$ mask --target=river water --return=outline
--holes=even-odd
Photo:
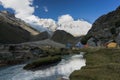
[[[29,71],[23,70],[23,66],[25,65],[18,65],[9,67],[3,68],[0,69],[0,80],[60,80],[58,79],[63,77],[65,78],[69,78],[69,76],[73,71],[78,70],[83,66],[85,66],[85,62],[86,62],[84,58],[83,60],[83,55],[81,54],[77,54],[79,55],[64,56],[61,62],[58,64],[54,66],[52,66],[48,68],[41,70],[33,71]]]

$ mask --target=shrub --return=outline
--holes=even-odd
[[[118,20],[115,24],[116,28],[120,27],[120,20]]]
[[[87,35],[82,37],[81,42],[82,44],[86,44],[88,40],[93,36],[89,34],[87,34]]]
[[[111,34],[116,34],[116,29],[115,28],[111,28],[111,30],[110,28]]]

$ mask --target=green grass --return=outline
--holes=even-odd
[[[70,80],[120,80],[120,49],[100,49],[94,48],[96,49],[92,48],[94,49],[86,49],[86,53],[87,52],[85,56],[86,60],[86,66],[81,69],[82,70],[74,71],[70,76]]]
[[[61,57],[59,56],[50,56],[42,58],[41,58],[30,63],[23,67],[25,68],[22,69],[30,70],[34,70],[40,68],[45,68],[45,67],[59,62],[60,60],[61,62]]]

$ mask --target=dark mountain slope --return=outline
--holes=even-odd
[[[89,31],[87,35],[83,38],[82,39],[82,43],[84,43],[84,44],[88,41],[90,43],[94,42],[93,43],[96,41],[100,45],[106,44],[105,43],[110,41],[111,40],[115,40],[119,45],[120,43],[120,8],[119,6],[116,10],[104,15],[100,17],[94,22],[92,27]],[[92,38],[94,39],[91,39]]]
[[[1,11],[0,14],[0,43],[7,44],[17,43],[26,42],[30,40],[31,36],[31,35],[35,35],[39,34],[39,32],[31,27],[23,21],[17,18],[15,18],[14,14],[12,14],[6,11]]]
[[[35,41],[48,39],[52,36],[46,31],[45,31],[43,32],[42,32],[37,35],[31,37],[31,41]]]

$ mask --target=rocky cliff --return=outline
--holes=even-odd
[[[120,45],[120,5],[117,9],[111,12],[108,12],[110,13],[104,15],[100,17],[93,23],[92,27],[89,31],[87,35],[84,37],[83,36],[82,43],[86,44],[87,43],[91,45],[92,46],[104,45],[106,43],[112,40],[116,42]]]

